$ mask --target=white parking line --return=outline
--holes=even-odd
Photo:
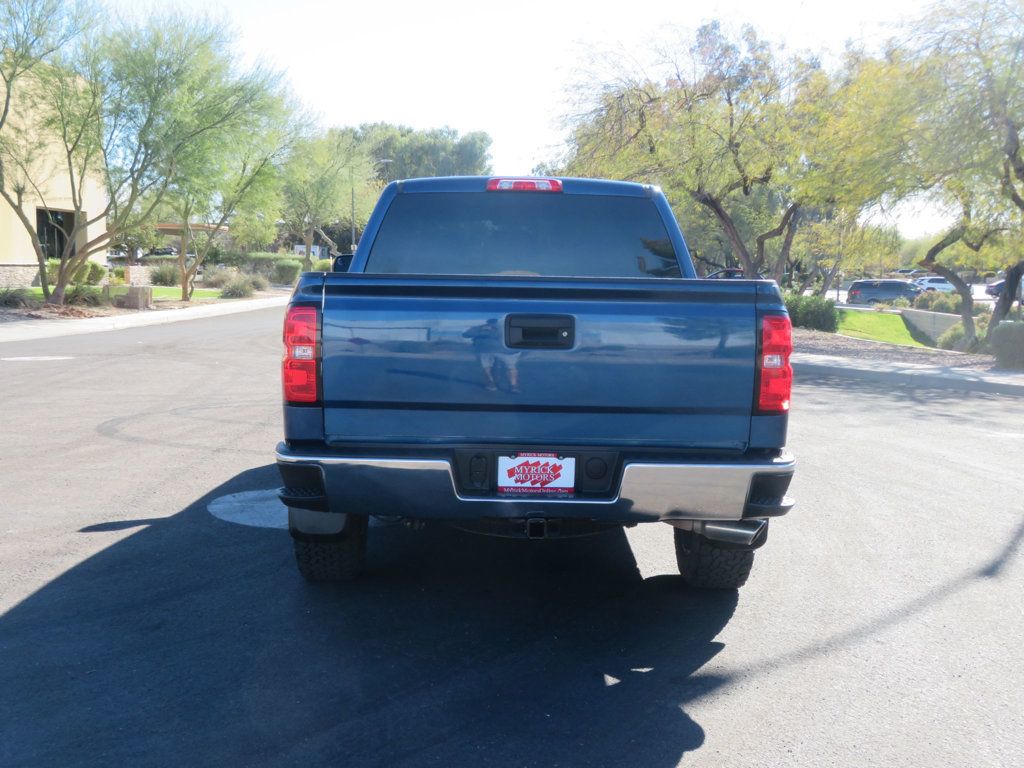
[[[7,362],[27,362],[50,361],[70,360],[75,358],[72,356],[26,356],[22,357],[6,357],[0,358],[0,361]]]

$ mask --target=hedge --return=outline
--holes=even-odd
[[[957,349],[964,337],[964,327],[962,322],[958,322],[941,335],[937,341],[937,346],[942,349],[951,350]],[[986,315],[977,318],[975,322],[975,330],[977,338],[983,338],[986,333],[988,325],[989,317]]]
[[[293,284],[297,278],[302,268],[301,262],[295,260],[289,259],[279,261],[274,265],[273,282],[279,284]]]
[[[796,294],[787,294],[785,298],[786,307],[794,327],[802,327],[834,333],[838,330],[839,322],[839,314],[832,299],[816,296],[803,296]]]
[[[71,277],[70,284],[79,284],[98,285],[107,274],[107,269],[103,264],[90,260],[86,260]],[[61,262],[59,258],[46,259],[47,280],[50,285],[55,285]]]
[[[926,291],[916,297],[913,305],[915,309],[925,310],[950,314],[960,314],[962,305],[962,297],[957,293],[944,293],[937,291]],[[977,316],[990,311],[989,307],[976,301],[973,306],[973,314]]]
[[[1024,322],[1004,322],[995,328],[989,342],[991,348],[1000,366],[1013,369],[1024,369]]]

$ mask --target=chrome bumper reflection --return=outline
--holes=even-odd
[[[603,520],[741,520],[754,475],[793,473],[796,462],[788,452],[770,461],[689,464],[632,462],[625,465],[618,495],[611,499],[483,498],[459,494],[449,460],[438,459],[374,458],[302,453],[278,446],[277,462],[318,464],[323,468],[326,490],[334,511],[422,518],[453,519],[479,517],[513,518],[546,513],[551,517],[580,517]]]

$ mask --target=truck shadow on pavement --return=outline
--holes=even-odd
[[[215,496],[275,486],[277,470],[271,465],[242,473],[170,518],[127,521],[143,527],[61,575],[0,618],[0,765],[441,765],[671,766],[704,743],[704,731],[685,711],[687,705],[728,681],[698,671],[724,647],[714,640],[737,608],[737,592],[705,593],[688,590],[676,576],[642,579],[623,532],[563,542],[522,542],[481,537],[441,527],[416,532],[399,525],[371,528],[370,572],[352,586],[307,586],[294,568],[286,532],[235,526],[210,517],[205,507]],[[86,528],[81,535],[102,535],[125,527],[103,523]]]

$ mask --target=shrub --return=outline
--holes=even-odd
[[[164,262],[166,263],[160,263],[150,268],[149,275],[151,283],[156,286],[172,286],[179,285],[181,280],[179,269],[176,263]]]
[[[891,303],[892,308],[911,308],[912,304],[907,298],[900,297],[895,299]]]
[[[273,276],[273,281],[278,284],[291,284],[295,282],[301,270],[302,266],[298,260],[287,259],[280,260],[275,264]]]
[[[241,275],[237,275],[221,288],[221,298],[244,298],[252,296],[254,290],[250,279],[246,276]]]
[[[912,308],[950,314],[960,314],[962,306],[962,299],[958,293],[946,294],[936,291],[928,291],[916,296]],[[990,312],[991,308],[984,303],[974,302],[972,311],[975,316]]]
[[[788,294],[785,299],[786,305],[792,324],[796,327],[802,327],[834,333],[838,330],[839,320],[839,314],[833,301],[824,297],[812,296],[801,296],[797,294]]]
[[[119,266],[113,268],[113,274],[114,278],[123,281],[125,276],[125,269],[123,266]]]
[[[1000,366],[1013,369],[1024,369],[1024,322],[1004,322],[996,327],[990,340],[990,346]]]
[[[261,274],[254,274],[248,276],[250,284],[255,291],[262,291],[269,288],[269,280]]]
[[[333,259],[321,259],[314,262],[312,267],[312,271],[331,272],[333,267]]]
[[[104,303],[103,295],[96,288],[79,284],[71,286],[65,293],[64,301],[68,305],[98,306]]]
[[[79,274],[80,281],[92,286],[99,285],[103,278],[107,276],[108,272],[107,268],[103,264],[90,260],[84,264],[82,269]]]
[[[60,259],[47,259],[46,264],[47,280],[48,284],[52,285],[56,284],[57,276],[60,265]]]
[[[10,288],[0,287],[0,307],[20,307],[33,306],[35,302],[24,288]]]
[[[208,267],[204,268],[202,281],[205,286],[215,288],[220,288],[225,285],[238,274],[235,270],[227,268]]]
[[[964,328],[962,322],[958,322],[941,335],[937,342],[937,346],[942,349],[949,350],[960,349],[964,336]],[[975,319],[975,326],[976,336],[979,340],[983,338],[987,330],[989,318],[988,314]]]

